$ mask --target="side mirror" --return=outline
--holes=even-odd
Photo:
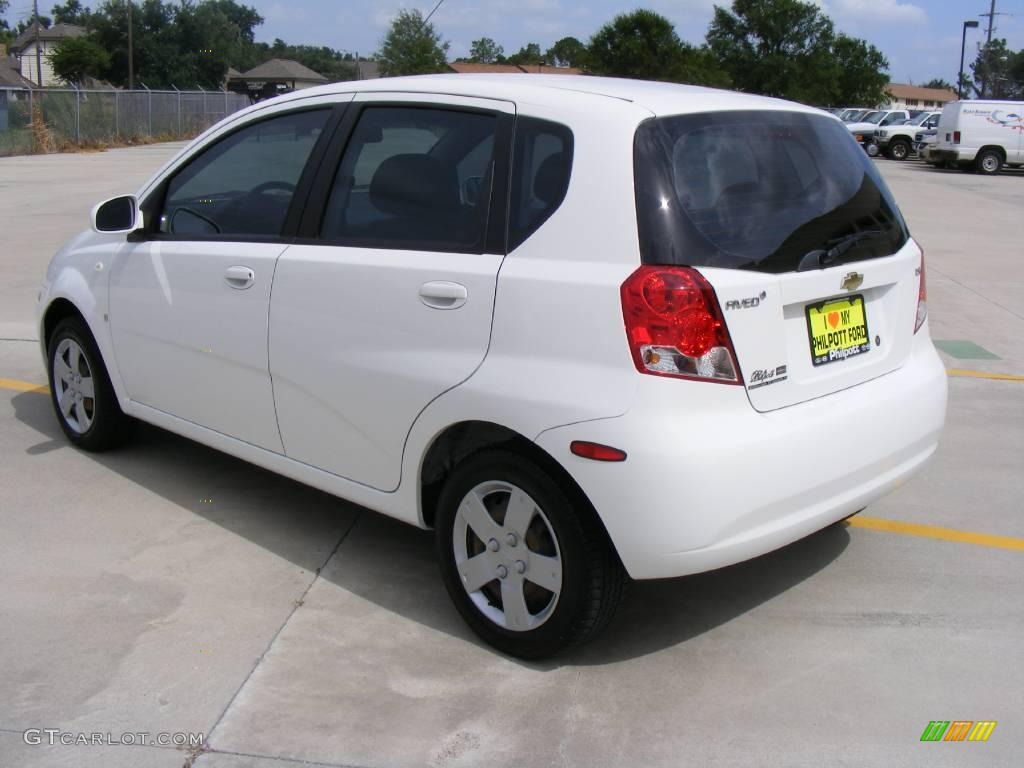
[[[142,218],[139,210],[138,201],[134,195],[127,195],[109,199],[100,203],[92,210],[91,217],[93,229],[98,232],[115,234],[122,233],[129,233],[141,227],[142,223]]]

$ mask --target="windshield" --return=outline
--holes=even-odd
[[[908,121],[908,125],[920,126],[929,119],[929,113],[922,113]]]
[[[868,114],[861,119],[861,122],[877,124],[885,115],[885,113],[880,111],[876,111]]]
[[[830,247],[838,239],[867,230],[883,230],[884,236],[860,240],[837,263],[894,254],[907,240],[906,227],[885,184],[872,163],[839,121],[824,115],[775,111],[737,111],[686,115],[649,120],[637,129],[634,147],[636,198],[641,256],[644,263],[721,267],[777,273],[796,270],[802,258],[811,250]]]

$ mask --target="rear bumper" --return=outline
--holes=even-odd
[[[944,369],[925,329],[916,335],[911,355],[901,369],[841,392],[768,413],[753,411],[742,387],[645,377],[633,408],[621,417],[566,426],[543,432],[537,442],[564,465],[593,503],[631,577],[641,579],[672,577],[719,568],[775,550],[847,516],[898,487],[934,453],[945,420],[947,383]],[[617,464],[593,462],[568,453],[571,440],[590,440],[626,450],[629,459]]]

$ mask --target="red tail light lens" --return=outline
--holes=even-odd
[[[627,454],[623,451],[619,449],[604,445],[587,441],[577,441],[570,442],[570,449],[573,454],[581,457],[598,461],[611,462],[621,462],[626,460]]]
[[[628,341],[635,365],[640,373],[740,384],[739,371],[732,343],[713,288],[700,273],[690,267],[656,266],[641,266],[621,286],[621,298]]]
[[[961,132],[959,131],[954,131],[953,134],[953,143],[955,144],[959,144],[961,140]]]
[[[918,331],[924,322],[927,316],[927,300],[926,281],[924,253],[922,249],[919,271],[919,292],[914,333]]]

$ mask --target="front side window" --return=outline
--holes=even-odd
[[[271,237],[281,233],[292,197],[306,163],[329,117],[330,108],[285,114],[248,125],[208,148],[178,171],[168,184],[162,213],[159,219],[159,232],[183,236],[216,237],[220,236]]]
[[[339,166],[321,225],[322,238],[354,246],[422,250],[482,252],[489,206],[497,118],[494,114],[431,108],[368,106],[359,118]]]
[[[634,147],[636,199],[641,253],[644,263],[748,269],[774,273],[795,271],[809,252],[831,246],[850,235],[860,235],[838,263],[893,254],[908,240],[905,225],[879,172],[842,125],[824,115],[767,111],[736,111],[666,117],[647,121],[637,130]]]

